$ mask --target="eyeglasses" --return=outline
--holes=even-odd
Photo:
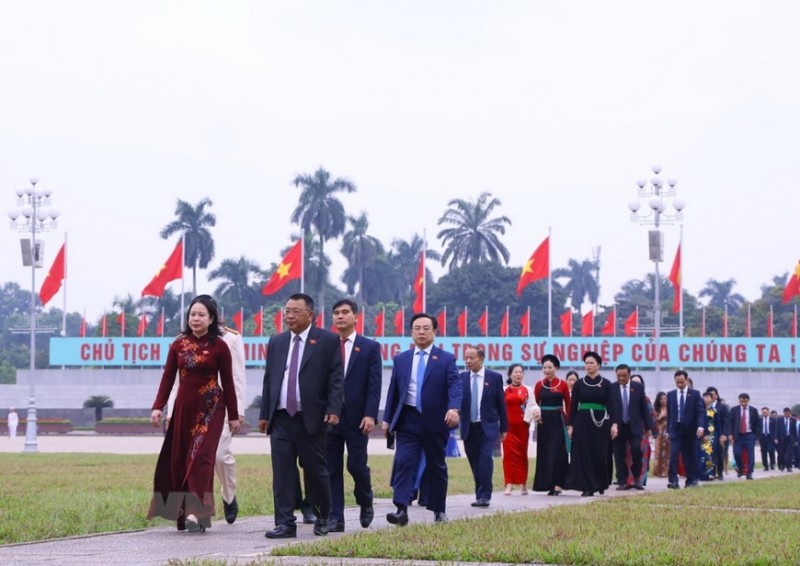
[[[293,308],[291,309],[287,308],[283,310],[283,313],[288,316],[288,315],[292,315],[296,316],[301,314],[305,312],[310,312],[309,309]]]

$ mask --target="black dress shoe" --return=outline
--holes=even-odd
[[[632,488],[636,490],[643,490],[645,489],[641,482],[637,480],[633,485]]]
[[[620,484],[622,485],[618,485],[616,488],[617,491],[626,491],[630,489],[630,488],[631,487],[626,484]]]
[[[476,507],[480,507],[482,508],[489,507],[490,504],[488,500],[482,499],[478,499],[470,504],[472,505],[470,506]]]
[[[676,483],[668,483],[667,487],[670,489],[679,489],[679,485]]]
[[[319,518],[315,523],[313,530],[314,535],[320,536],[324,536],[329,533],[328,520]]]
[[[752,474],[747,474],[746,477],[747,480],[752,480],[754,479]]]
[[[238,504],[235,496],[231,502],[232,503],[228,503],[223,500],[224,513],[225,519],[228,524],[233,524],[238,516]]]
[[[594,496],[594,492],[590,491],[585,491],[580,495],[583,497],[592,497]]]
[[[345,523],[340,521],[336,521],[338,522],[333,522],[329,523],[328,530],[330,532],[344,532],[345,530]]]
[[[372,506],[362,506],[360,513],[360,524],[362,528],[368,528],[371,524],[374,518],[374,510]]]
[[[386,518],[389,523],[394,525],[403,526],[407,525],[409,520],[407,512],[405,509],[398,509],[396,512],[387,514]]]
[[[558,493],[554,490],[552,489],[547,492],[548,497],[549,496],[556,496]]]
[[[277,525],[273,530],[265,532],[265,537],[271,539],[292,538],[296,538],[296,526],[282,525]]]
[[[303,518],[303,523],[306,524],[315,524],[317,520],[317,516],[312,512],[304,510],[301,510]]]
[[[448,522],[448,518],[445,512],[437,512],[435,513],[434,522],[437,523],[444,523]],[[488,507],[488,502],[487,505]]]

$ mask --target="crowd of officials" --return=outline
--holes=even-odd
[[[344,531],[344,468],[352,475],[361,528],[368,528],[374,518],[373,493],[367,450],[369,436],[378,426],[395,452],[391,480],[395,510],[387,514],[387,522],[401,526],[408,524],[408,507],[415,500],[433,512],[435,522],[446,522],[448,474],[445,452],[453,430],[459,430],[474,479],[476,507],[489,507],[492,497],[495,446],[501,444],[505,495],[531,490],[558,497],[564,490],[575,490],[587,497],[602,494],[614,484],[616,490],[645,489],[648,473],[668,478],[670,488],[679,489],[679,475],[690,488],[702,481],[725,478],[728,447],[732,444],[737,474],[752,479],[756,442],[760,443],[763,467],[790,470],[798,465],[798,420],[787,407],[781,417],[750,407],[747,393],[739,395],[739,406],[727,407],[713,386],[703,393],[693,388],[685,370],[675,372],[675,389],[648,397],[643,377],[624,364],[616,366],[614,381],[601,376],[602,359],[596,352],[585,352],[583,377],[573,370],[559,377],[560,359],[548,354],[540,360],[542,376],[530,389],[524,382],[525,369],[517,363],[508,368],[507,379],[484,366],[484,350],[471,346],[464,351],[465,371],[458,371],[454,355],[434,346],[437,318],[425,313],[414,314],[409,325],[414,346],[394,357],[382,422],[378,422],[382,372],[379,344],[355,332],[359,306],[348,298],[336,302],[331,309],[336,333],[315,326],[314,301],[300,292],[289,297],[283,312],[286,331],[270,337],[260,405],[259,429],[270,437],[275,526],[264,534],[269,538],[296,537],[296,508],[317,535]],[[185,330],[171,345],[151,416],[153,426],[168,423],[156,470],[148,518],[159,516],[175,521],[178,529],[204,533],[214,514],[214,469],[221,481],[225,521],[235,522],[238,510],[234,461],[229,436],[239,430],[244,393],[244,357],[240,335],[221,324],[214,298],[204,294],[191,300]],[[536,433],[536,467],[530,482],[528,450],[533,429]]]

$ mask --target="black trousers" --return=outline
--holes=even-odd
[[[330,479],[332,498],[332,507],[330,520],[344,523],[344,452],[346,446],[347,452],[346,468],[354,481],[354,494],[357,504],[362,507],[373,506],[373,492],[371,482],[371,473],[368,463],[368,445],[369,437],[363,433],[360,429],[346,426],[344,419],[345,414],[343,411],[341,423],[331,428],[327,435],[327,462]]]
[[[760,440],[760,446],[762,465],[765,470],[770,468],[774,469],[776,461],[776,443],[767,436],[761,435]]]
[[[298,458],[303,471],[308,492],[306,495],[310,500],[317,516],[323,520],[329,517],[331,505],[331,493],[329,476],[326,461],[326,432],[313,435],[308,433],[303,422],[302,413],[297,413],[292,417],[284,410],[275,411],[270,438],[273,478],[273,494],[275,510],[275,524],[293,526],[295,522],[294,512],[299,485],[299,475],[297,471]]]
[[[626,452],[628,447],[630,448],[631,460],[631,465],[630,472],[632,475],[634,482],[641,477],[642,460],[643,456],[642,447],[642,435],[633,433],[629,424],[622,423],[618,428],[618,432],[617,436],[613,441],[613,450],[616,473],[616,480],[618,485],[625,485],[629,474],[629,471],[626,465]]]

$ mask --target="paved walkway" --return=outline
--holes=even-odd
[[[161,527],[131,532],[97,535],[26,544],[0,546],[0,563],[5,566],[53,564],[64,565],[111,565],[164,566],[172,559],[208,559],[247,563],[269,554],[276,546],[289,544],[293,541],[273,541],[264,537],[264,532],[273,527],[273,517],[241,517],[232,526],[218,520],[205,534],[178,532],[172,527]],[[464,519],[493,513],[544,509],[552,506],[588,503],[610,497],[630,497],[642,492],[616,492],[613,487],[603,497],[583,498],[576,492],[567,492],[559,497],[549,497],[543,494],[520,495],[516,492],[510,496],[496,493],[489,508],[471,508],[472,495],[456,495],[448,497],[448,514],[451,520]],[[104,437],[68,435],[55,437],[41,437],[39,447],[41,452],[80,452],[157,453],[161,438],[121,437],[108,444]],[[395,527],[386,523],[385,514],[395,509],[389,499],[375,500],[376,517],[369,531]],[[237,438],[236,450],[245,454],[249,448],[263,454],[268,446],[264,437]],[[411,523],[432,522],[433,513],[413,505],[409,510]],[[358,508],[349,508],[344,515],[349,531],[361,531],[358,521]],[[320,539],[312,534],[312,525],[298,524],[298,537],[294,541],[310,541]],[[666,479],[652,478],[648,482],[647,493],[666,490]],[[357,561],[348,559],[347,564],[371,565],[393,563],[387,560],[375,559]],[[312,559],[276,558],[278,564],[306,564]],[[340,559],[322,560],[314,558],[314,564],[343,564]],[[756,472],[757,478],[784,474],[780,472]],[[376,440],[369,447],[377,452],[386,444]],[[347,536],[347,533],[333,533],[328,536]],[[727,479],[737,481],[734,474]]]

